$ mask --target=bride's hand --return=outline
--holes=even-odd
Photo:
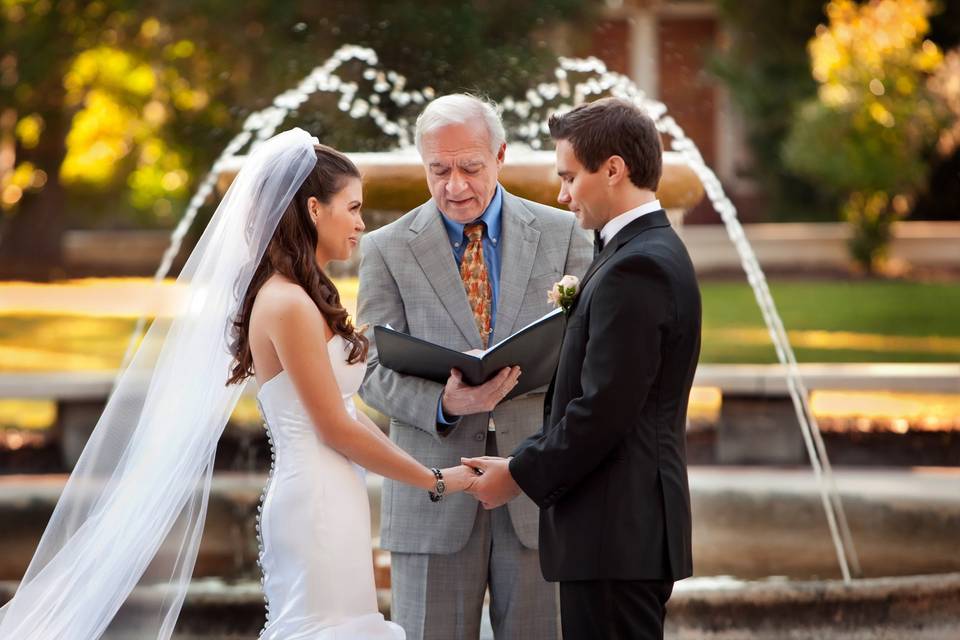
[[[469,489],[477,477],[475,472],[472,468],[462,465],[441,470],[445,485],[445,494],[452,494],[461,492]]]

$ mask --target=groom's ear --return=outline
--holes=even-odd
[[[617,155],[612,155],[605,163],[603,169],[606,173],[608,186],[614,186],[629,178],[629,171],[625,162],[621,156]]]

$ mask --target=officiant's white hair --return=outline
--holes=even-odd
[[[479,97],[469,94],[449,94],[431,101],[417,119],[415,133],[415,142],[417,150],[422,154],[422,137],[433,130],[447,125],[481,121],[485,124],[490,142],[492,152],[495,156],[506,139],[504,126],[494,104]]]

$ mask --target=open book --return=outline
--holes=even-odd
[[[471,385],[479,385],[493,377],[504,367],[520,365],[521,373],[518,383],[506,398],[512,398],[549,384],[555,372],[565,325],[562,309],[558,308],[523,328],[501,342],[475,355],[454,350],[397,331],[388,326],[378,325],[374,328],[379,363],[399,373],[415,376],[445,384],[453,367],[461,371],[465,382]]]

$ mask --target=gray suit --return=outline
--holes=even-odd
[[[475,637],[471,599],[481,598],[489,576],[492,599],[497,601],[498,590],[514,602],[492,602],[491,613],[496,631],[510,635],[533,632],[535,638],[556,638],[556,620],[539,625],[547,629],[521,627],[507,618],[524,616],[524,598],[546,600],[555,608],[555,589],[540,577],[537,558],[538,512],[533,502],[523,495],[488,515],[469,494],[453,495],[434,505],[422,490],[386,480],[382,499],[381,546],[393,552],[394,618],[404,625],[410,637]],[[439,211],[432,199],[394,222],[363,237],[361,253],[358,323],[389,324],[396,329],[460,351],[483,348]],[[427,466],[440,468],[458,465],[460,458],[485,455],[489,419],[496,424],[496,443],[500,452],[508,452],[542,427],[544,388],[499,405],[492,413],[464,416],[456,426],[439,433],[436,420],[443,384],[402,375],[380,366],[373,343],[367,360],[367,377],[359,393],[368,405],[391,417],[391,439]],[[500,289],[492,345],[551,310],[546,291],[565,274],[583,275],[592,257],[592,240],[578,227],[572,214],[503,193]],[[497,535],[515,536],[515,545],[497,541]],[[499,579],[527,584],[496,587]],[[441,632],[434,627],[446,625],[444,615],[454,624]],[[467,552],[479,560],[450,555]],[[512,554],[499,564],[497,554]],[[528,555],[522,562],[515,554]]]

